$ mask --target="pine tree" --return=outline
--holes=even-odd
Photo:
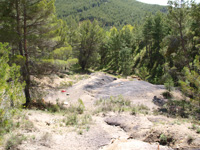
[[[152,57],[152,46],[153,42],[152,44],[153,40],[152,42],[153,38],[153,21],[152,16],[148,16],[145,21],[143,29],[143,34],[144,40],[146,47],[146,51],[148,55],[148,56],[150,59],[149,65],[152,66],[153,63],[152,60],[153,62]]]
[[[128,48],[123,48],[125,49],[120,50],[120,55],[119,53],[120,57],[120,62],[119,66],[120,64],[120,69],[123,75],[127,77],[132,71],[132,49]]]
[[[112,70],[113,73],[118,71],[120,67],[120,63],[119,65],[120,59],[120,54],[119,54],[122,47],[122,42],[120,38],[120,31],[116,30],[118,29],[114,27],[112,28],[111,29],[109,35],[108,46],[109,44],[108,48],[109,46],[108,53],[108,61],[109,59],[108,66],[109,70]]]
[[[1,24],[2,24],[1,32],[3,32],[3,35],[7,35],[9,38],[3,36],[0,39],[3,42],[9,42],[12,47],[13,55],[20,55],[25,58],[25,62],[21,65],[23,80],[27,83],[24,90],[26,98],[26,105],[30,104],[31,99],[30,94],[30,62],[32,58],[38,54],[39,50],[49,47],[54,45],[49,44],[47,36],[50,31],[55,28],[51,23],[52,23],[55,16],[54,0],[46,1],[48,0],[7,0],[1,2],[0,6],[2,10],[0,17],[2,20]]]
[[[186,67],[184,69],[185,80],[180,80],[179,82],[181,86],[181,90],[187,95],[185,96],[189,96],[193,101],[198,103],[200,108],[200,57],[198,56],[197,55],[193,63],[191,63],[190,68]]]
[[[191,13],[192,21],[191,30],[193,35],[193,39],[190,40],[194,41],[192,43],[193,46],[191,51],[190,54],[193,58],[197,55],[200,55],[200,4],[196,4],[194,3],[192,4]]]
[[[164,64],[165,60],[161,52],[161,46],[163,39],[165,35],[164,29],[164,25],[162,17],[164,17],[164,14],[163,16],[159,13],[157,13],[153,18],[153,25],[152,36],[153,40],[152,55],[152,66],[150,66],[150,72],[152,81],[154,81],[154,83],[159,82],[159,80],[163,74],[163,72],[162,65]]]
[[[93,62],[93,66],[97,60],[97,56],[100,46],[102,39],[103,29],[99,26],[97,21],[96,20],[91,23],[88,19],[87,21],[82,22],[79,29],[80,34],[79,41],[77,48],[78,52],[78,57],[79,63],[82,69],[83,70],[84,70],[90,67]]]
[[[175,48],[171,50],[169,45],[168,51],[172,51],[170,53],[172,54],[173,52],[176,56],[176,59],[174,56],[174,60],[176,60],[177,58],[177,62],[174,61],[175,65],[178,63],[177,67],[181,68],[179,69],[181,70],[183,66],[188,65],[189,65],[189,58],[187,46],[187,34],[186,30],[188,26],[188,22],[189,18],[188,19],[189,11],[189,6],[190,6],[188,2],[183,0],[177,0],[173,1],[169,1],[168,3],[169,5],[168,9],[169,11],[168,18],[168,22],[171,29],[171,35],[170,39],[171,41],[170,43],[172,44],[176,42],[177,40],[177,47],[179,48]],[[182,65],[180,65],[181,62]]]
[[[134,27],[130,25],[125,25],[127,26],[124,26],[120,32],[120,39],[123,44],[124,47],[127,47],[132,49],[133,47],[133,43],[134,45],[133,40],[133,33]]]

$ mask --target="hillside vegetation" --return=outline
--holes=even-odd
[[[81,21],[89,19],[89,20],[93,20],[95,19],[102,23],[103,26],[113,26],[120,27],[124,25],[129,24],[139,23],[141,22],[141,18],[144,18],[147,13],[151,13],[155,14],[157,11],[166,12],[168,7],[156,5],[151,5],[142,3],[135,0],[83,0],[85,1],[79,0],[56,0],[55,4],[58,16],[60,18],[67,20],[71,17],[78,17],[78,20]]]

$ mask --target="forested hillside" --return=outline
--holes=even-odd
[[[145,15],[150,13],[154,14],[158,11],[165,12],[167,11],[167,7],[156,5],[151,5],[142,3],[135,0],[83,0],[56,0],[55,6],[56,6],[58,17],[63,19],[67,21],[70,17],[76,18],[77,16],[77,20],[81,21],[89,19],[89,20],[93,20],[95,19],[99,21],[102,26],[112,26],[121,27],[124,25],[128,24],[141,23],[143,17],[144,19]]]

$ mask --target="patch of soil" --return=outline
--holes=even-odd
[[[129,140],[123,139],[118,139],[114,141],[113,142],[113,143],[108,146],[107,146],[100,150],[172,150],[174,149],[165,146],[161,146],[158,144],[151,144],[137,140],[132,140],[134,139]]]
[[[58,114],[55,114],[47,113],[40,111],[31,111],[29,110],[26,118],[33,122],[35,126],[38,130],[34,131],[30,133],[22,133],[26,136],[34,136],[34,139],[32,139],[22,143],[18,148],[18,149],[23,150],[34,150],[38,149],[47,150],[95,150],[99,149],[104,146],[110,144],[110,141],[119,137],[128,138],[126,134],[122,129],[113,127],[106,124],[102,118],[103,117],[93,117],[93,123],[89,125],[88,124],[89,128],[87,131],[83,129],[82,135],[78,133],[79,129],[75,127],[60,126],[60,120],[66,119],[64,118],[66,117]]]
[[[149,121],[146,117],[140,116],[131,116],[127,114],[123,114],[125,115],[119,115],[111,116],[105,119],[105,122],[110,125],[114,126],[118,126],[123,129],[123,130],[129,134],[129,138],[135,139],[142,140],[150,130],[153,125],[153,123]]]
[[[172,147],[173,148],[179,149],[187,147],[188,148],[195,148],[200,147],[200,143],[196,142],[200,139],[199,133],[198,135],[196,132],[189,129],[191,127],[191,123],[183,122],[180,120],[164,117],[166,116],[151,116],[145,115],[131,116],[127,114],[121,115],[123,114],[119,115],[113,115],[106,118],[105,121],[108,125],[114,126],[118,126],[124,130],[129,135],[128,139],[132,139],[141,140],[148,143],[160,143],[160,145],[167,145]],[[192,140],[189,144],[188,141],[192,136]]]

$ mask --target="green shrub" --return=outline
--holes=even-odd
[[[85,107],[83,102],[80,98],[78,101],[79,105],[78,104],[77,110],[78,114],[83,114]]]
[[[171,99],[172,98],[172,94],[168,91],[166,91],[162,93],[163,97],[167,99]]]
[[[174,83],[172,78],[169,74],[164,84],[166,89],[169,93],[174,89]]]
[[[149,109],[146,105],[140,104],[141,105],[137,105],[139,111],[140,110],[149,110]]]
[[[25,100],[24,96],[23,91],[24,84],[21,84],[20,81],[20,67],[15,65],[16,64],[9,65],[9,50],[7,47],[8,44],[4,44],[0,43],[0,107],[0,131],[2,127],[4,129],[6,129],[2,132],[7,132],[10,130],[12,122],[11,124],[10,120],[12,120],[12,115],[13,117],[15,110],[13,109],[18,109],[22,104]],[[1,131],[0,134],[2,133]]]
[[[77,114],[72,114],[68,116],[67,117],[66,126],[71,126],[79,124],[78,123],[78,121]]]
[[[162,145],[166,145],[167,143],[167,136],[165,134],[161,134],[159,138],[160,142],[158,142]]]
[[[83,130],[79,130],[78,133],[80,135],[84,134],[83,133]]]
[[[135,70],[136,75],[138,75],[142,80],[147,81],[149,77],[149,72],[147,67],[146,66],[142,66],[141,68]]]
[[[101,99],[95,102],[97,103],[95,103],[98,107],[98,111],[101,112],[107,112],[111,111],[118,112],[122,112],[130,109],[131,108],[131,104],[130,100],[127,100],[122,97],[123,96],[119,96],[117,97],[111,97],[108,99]]]
[[[56,105],[51,104],[53,105],[49,105],[49,107],[47,107],[47,110],[52,113],[59,112],[60,112],[60,108],[59,105],[55,104]]]
[[[35,60],[34,62],[36,63],[37,67],[35,71],[38,73],[43,73],[47,72],[46,73],[50,71],[55,71],[53,72],[62,71],[68,69],[78,62],[78,59],[69,59],[71,58],[63,60],[61,59],[42,59],[42,61],[40,60]]]
[[[82,125],[86,125],[90,123],[92,119],[91,115],[87,114],[84,115],[79,118],[81,126]]]
[[[184,67],[183,71],[185,76],[185,80],[181,80],[179,81],[181,88],[182,92],[187,96],[190,97],[191,100],[195,103],[199,105],[198,108],[200,111],[200,83],[199,85],[200,79],[200,57],[198,56],[196,56],[193,63],[189,64],[192,65],[188,68],[189,67]]]
[[[198,128],[196,132],[199,134],[200,134],[200,128]]]
[[[90,124],[91,120],[92,122],[92,118],[91,115],[87,114],[82,114],[70,113],[72,114],[68,114],[68,115],[65,120],[64,118],[63,121],[64,122],[66,126],[77,126],[79,129],[87,125]],[[88,130],[87,127],[88,129],[88,125],[86,128],[86,130]]]
[[[194,105],[191,101],[181,100],[175,100],[169,99],[166,104],[165,104],[163,108],[166,109],[166,114],[168,115],[175,116],[179,116],[183,118],[188,118],[190,117],[198,120],[198,109],[197,107],[199,106]]]
[[[131,115],[136,115],[137,113],[148,114],[149,108],[146,106],[142,104],[138,105],[135,105],[131,106]]]
[[[64,88],[70,87],[74,84],[73,83],[72,81],[63,81],[65,82],[61,82],[60,87],[61,88],[65,87]]]
[[[11,137],[7,140],[5,148],[6,150],[17,149],[17,146],[21,144],[23,140],[24,142],[27,138],[23,135],[17,135],[19,134],[15,135],[11,135]]]
[[[22,118],[22,121],[21,121],[17,123],[19,128],[21,129],[30,131],[34,129],[34,125],[32,121],[31,123],[31,121],[26,119],[27,118]]]
[[[194,130],[198,129],[197,128],[195,124],[192,124],[192,129]]]
[[[97,107],[97,108],[94,113],[105,112],[111,112],[109,111],[118,112],[129,112],[133,115],[137,115],[135,114],[140,113],[147,114],[149,110],[149,108],[148,107],[142,104],[140,105],[132,105],[130,100],[126,99],[121,96],[117,96],[119,97],[111,97],[108,99],[101,99],[96,101],[95,104]]]
[[[137,114],[137,110],[134,106],[131,111],[131,115],[136,115]]]
[[[86,74],[87,75],[82,75],[78,74],[80,75],[69,75],[68,77],[72,80],[74,80],[74,84],[75,83],[82,80],[87,79],[90,77],[90,76]]]

